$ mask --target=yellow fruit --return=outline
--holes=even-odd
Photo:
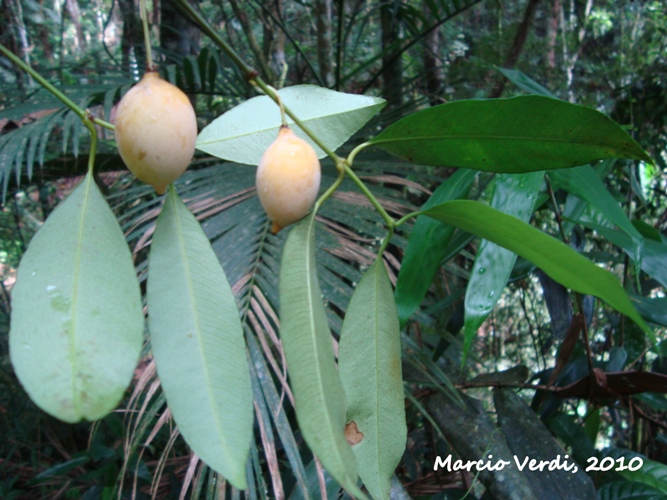
[[[137,178],[153,186],[159,194],[163,194],[168,186],[186,170],[194,154],[197,131],[196,115],[188,98],[180,89],[160,78],[157,72],[147,72],[138,84],[128,91],[122,99],[117,109],[115,123],[115,136],[120,154],[124,162]]]
[[[314,150],[307,142],[296,136],[290,128],[285,126],[280,129],[278,137],[265,152],[260,161],[256,176],[256,183],[259,199],[269,218],[273,222],[272,233],[277,233],[280,229],[301,219],[310,211],[317,197],[320,183],[321,173],[320,163]]]

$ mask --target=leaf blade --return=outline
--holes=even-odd
[[[444,224],[427,217],[418,216],[415,222],[399,272],[396,285],[395,298],[401,327],[405,326],[410,317],[420,305],[443,258],[447,246],[451,239],[454,229],[451,225]],[[474,170],[460,169],[438,187],[421,209],[425,210],[445,201],[466,197],[477,174]]]
[[[138,282],[127,243],[115,217],[89,174],[57,208],[34,238],[19,267],[19,278],[13,289],[13,307],[10,332],[10,355],[18,377],[35,403],[51,415],[70,423],[84,419],[93,420],[103,417],[117,405],[132,377],[142,345],[144,323]]]
[[[634,246],[631,256],[635,262],[640,263],[642,255],[643,237],[632,224],[625,213],[594,171],[588,164],[581,167],[553,172],[555,178],[560,187],[577,197],[584,200],[599,210],[608,219],[624,231],[632,240]]]
[[[171,187],[157,222],[149,257],[147,298],[152,347],[160,379],[172,414],[187,443],[209,466],[222,474],[237,488],[246,489],[246,462],[250,449],[253,417],[252,392],[241,323],[233,294],[217,258],[199,223]]]
[[[464,360],[477,330],[495,306],[509,278],[517,257],[514,253],[488,240],[483,240],[480,245],[466,290],[465,301],[465,337],[463,351]],[[499,174],[495,180],[495,186],[491,201],[491,206],[528,223],[534,209],[538,192],[544,176],[543,172],[538,171],[525,174]]]
[[[295,401],[297,419],[304,438],[313,452],[333,477],[349,492],[364,497],[356,485],[357,475],[357,464],[353,453],[344,436],[345,418],[345,394],[336,368],[331,336],[317,278],[315,255],[314,213],[293,226],[286,240],[281,264],[279,288],[280,300],[280,333]]]
[[[561,284],[581,293],[598,297],[633,320],[655,342],[654,335],[634,308],[628,296],[616,277],[608,271],[598,267],[563,243],[523,222],[478,202],[462,200],[447,202],[424,212],[427,215],[457,226],[467,231],[497,243],[532,262]]]
[[[401,361],[400,329],[390,281],[383,261],[380,256],[368,270],[357,286],[348,307],[342,329],[339,346],[339,371],[347,400],[347,425],[356,435],[363,434],[361,440],[352,447],[360,467],[360,477],[374,499],[390,499],[391,478],[404,452],[407,439]]]
[[[276,139],[281,122],[278,106],[267,96],[259,96],[250,99],[217,118],[199,134],[196,145],[197,149],[226,160],[257,166],[266,148]],[[342,93],[311,85],[300,85],[280,89],[279,94],[285,106],[295,113],[330,149],[335,150],[360,128],[385,105],[385,101],[380,98]],[[320,159],[326,155],[299,127],[293,127],[295,134],[311,144]],[[317,102],[317,106],[312,106],[313,102]],[[293,123],[288,117],[288,123]]]
[[[434,166],[461,167],[494,172],[516,173],[572,167],[611,157],[631,158],[653,163],[646,153],[620,126],[598,111],[544,96],[530,95],[504,99],[480,100],[465,100],[448,103],[422,110],[406,117],[393,124],[369,142],[395,155],[412,162]]]

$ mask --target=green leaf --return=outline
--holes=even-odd
[[[253,415],[253,398],[242,328],[234,297],[223,270],[207,238],[196,219],[183,203],[172,185],[157,221],[149,257],[147,296],[151,342],[159,376],[169,407],[182,435],[193,450],[209,466],[223,475],[237,488],[246,489],[246,462],[252,437]]]
[[[570,453],[581,469],[586,467],[588,459],[596,454],[594,445],[588,437],[583,427],[579,422],[575,421],[574,417],[565,413],[559,412],[552,417],[548,419],[546,423],[553,434],[564,442],[571,449]]]
[[[90,461],[90,457],[86,456],[79,456],[79,457],[60,463],[37,474],[30,482],[34,483],[59,476],[66,476],[66,473],[75,468],[80,467]]]
[[[656,489],[662,493],[664,498],[667,493],[667,465],[662,463],[650,460],[644,456],[630,450],[617,448],[612,448],[601,451],[601,457],[608,456],[614,458],[617,462],[620,457],[624,458],[624,465],[629,466],[629,461],[636,457],[641,458],[643,462],[641,467],[634,471],[626,470],[617,472],[627,480],[642,483]]]
[[[295,400],[295,409],[298,423],[306,443],[331,475],[352,495],[364,497],[357,487],[357,464],[350,446],[345,439],[346,409],[344,392],[336,366],[331,336],[316,271],[315,246],[315,218],[313,214],[293,226],[286,240],[281,264],[279,288],[280,300],[280,334],[287,363],[290,382]]]
[[[12,290],[12,312],[9,344],[11,358],[16,374],[33,401],[43,410],[64,421],[73,423],[82,419],[95,420],[103,417],[118,404],[132,378],[143,342],[144,323],[139,287],[130,252],[116,218],[89,174],[54,211],[32,241],[19,266],[18,279]]]
[[[654,278],[664,286],[667,286],[667,245],[648,239],[644,239],[642,249],[641,269]],[[576,223],[594,230],[601,236],[622,249],[631,257],[635,249],[633,240],[626,234],[620,231],[608,228],[589,222],[580,220]]]
[[[437,270],[440,266],[454,231],[453,226],[436,221],[431,218],[419,216],[415,222],[397,279],[395,297],[401,327],[405,326],[410,317],[422,302]],[[427,202],[423,205],[422,210],[426,210],[446,201],[466,197],[477,174],[475,171],[463,169],[456,172],[435,190]]]
[[[555,98],[557,97],[543,86],[533,80],[522,72],[517,70],[504,68],[497,68],[497,70],[505,76],[509,80],[517,86],[529,93],[539,95]]]
[[[324,496],[321,491],[320,487],[319,476],[317,469],[316,462],[313,460],[305,467],[306,479],[303,484],[296,484],[289,496],[289,500],[301,500],[323,498]],[[341,488],[340,486],[326,470],[323,470],[324,481],[327,498],[338,498],[338,494]],[[306,487],[306,492],[309,496],[305,496],[301,487]]]
[[[619,204],[609,192],[594,170],[588,164],[581,167],[557,171],[550,174],[554,179],[560,188],[564,189],[575,196],[586,201],[594,207],[610,221],[621,229],[632,238],[632,246],[631,257],[637,264],[641,262],[642,253],[643,237],[630,221]]]
[[[276,139],[281,122],[279,107],[267,96],[259,96],[242,103],[219,117],[201,131],[197,140],[197,149],[226,160],[253,165],[258,164],[264,152]],[[384,107],[384,99],[370,96],[347,94],[311,85],[299,85],[281,89],[279,93],[284,105],[297,115],[302,122],[323,141],[326,146],[334,151]],[[325,157],[325,153],[297,126],[292,126],[294,132],[313,146],[319,158]],[[288,117],[288,123],[293,123]]]
[[[667,297],[646,298],[640,296],[634,295],[631,297],[636,308],[645,320],[662,326],[667,326]]]
[[[563,243],[522,221],[475,201],[462,200],[444,203],[422,213],[461,228],[478,236],[493,241],[532,262],[555,280],[567,287],[584,294],[594,295],[630,318],[648,334],[655,344],[655,336],[634,308],[628,296],[616,276],[596,265]]]
[[[589,413],[586,417],[584,424],[584,430],[590,441],[594,446],[597,441],[597,438],[600,427],[600,410],[601,409],[597,408],[589,412]]]
[[[516,254],[488,240],[483,240],[479,247],[466,290],[465,303],[465,334],[463,351],[464,361],[477,330],[494,308],[509,278],[516,261]],[[534,209],[538,193],[544,177],[543,171],[517,175],[503,174],[496,176],[494,190],[490,206],[525,222],[529,221]]]
[[[361,479],[374,499],[390,499],[390,480],[405,450],[407,435],[401,362],[400,329],[390,281],[383,261],[380,256],[368,270],[357,286],[348,306],[342,328],[339,345],[339,372],[347,400],[347,433],[357,459]]]
[[[598,491],[597,496],[598,500],[664,500],[664,493],[657,489],[643,483],[632,481],[616,481],[603,485]]]
[[[572,167],[605,158],[615,157],[636,159],[652,163],[645,151],[616,123],[596,110],[541,96],[521,96],[509,99],[463,100],[428,108],[408,116],[391,125],[369,142],[391,153],[414,163],[436,166],[459,167],[495,172],[516,173]]]

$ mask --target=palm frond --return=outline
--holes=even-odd
[[[293,423],[293,400],[287,380],[285,360],[279,336],[278,276],[283,244],[289,228],[273,236],[269,230],[270,224],[259,203],[255,189],[255,168],[229,163],[214,163],[188,172],[177,181],[177,190],[202,225],[233,287],[245,332],[258,425],[247,468],[250,497],[262,498],[267,487],[276,495],[285,494],[283,480],[293,475],[301,495],[308,497],[308,474],[303,459],[303,442]],[[347,181],[322,207],[318,217],[317,251],[318,269],[323,294],[334,337],[337,338],[350,297],[364,270],[371,265],[387,231],[382,218],[353,183]],[[117,214],[135,255],[136,268],[144,270],[147,249],[162,201],[153,194],[152,188],[120,179],[109,199]],[[355,167],[386,210],[396,218],[415,210],[415,206],[408,200],[408,194],[429,193],[428,189],[408,178],[416,167],[387,157],[372,158],[370,161],[358,161]],[[137,415],[127,424],[130,431],[126,445],[126,462],[135,463],[146,442],[154,438],[169,419],[165,411],[153,369],[149,363],[130,401],[129,415]],[[385,262],[393,281],[398,272],[400,258],[411,226],[401,227],[385,254]],[[335,181],[336,173],[334,166],[325,162],[323,166],[322,191]],[[435,370],[426,359],[409,348],[409,362],[429,371]],[[195,487],[193,457],[182,472]],[[432,385],[447,386],[445,374],[436,369]],[[428,181],[438,182],[437,175],[425,175]],[[204,473],[200,471],[197,484],[202,484]]]

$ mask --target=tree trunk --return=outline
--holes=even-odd
[[[547,44],[548,48],[547,55],[547,63],[549,70],[549,76],[550,80],[553,80],[556,70],[556,47],[559,21],[561,6],[561,0],[552,0],[550,15],[548,20],[547,37]]]
[[[314,16],[316,21],[317,37],[317,51],[318,55],[319,71],[321,79],[328,88],[334,85],[333,64],[332,35],[332,9],[331,0],[314,0]]]
[[[181,57],[192,55],[196,56],[199,51],[200,32],[197,28],[178,12],[170,1],[162,1],[160,4],[161,13],[160,26],[160,46],[166,51]],[[193,0],[189,0],[192,5]]]
[[[424,49],[423,58],[424,70],[426,81],[426,92],[429,99],[429,102],[432,106],[446,102],[442,96],[444,84],[444,76],[442,66],[442,60],[440,56],[440,33],[439,29],[435,29],[428,32],[424,38]],[[422,2],[424,12],[430,12],[434,17],[436,13],[430,11],[427,1]]]
[[[403,79],[403,75],[402,60],[400,56],[396,58],[396,51],[401,49],[398,43],[400,39],[400,27],[396,16],[396,12],[398,5],[396,1],[383,3],[380,9],[381,25],[381,43],[383,54],[382,60],[383,96],[387,101],[389,106],[394,107],[400,106],[402,101]]]
[[[20,0],[4,0],[2,3],[2,28],[0,36],[0,40],[15,54],[28,65],[30,65],[30,48],[27,31],[24,23],[22,6]],[[12,65],[14,69],[18,88],[22,90],[28,87],[32,86],[32,80],[30,76],[16,66]]]
[[[55,62],[52,45],[51,44],[51,33],[49,29],[46,24],[39,24],[37,27],[37,35],[44,52],[44,55],[51,65],[55,65]],[[40,13],[45,16],[48,15],[44,11],[44,0],[40,0],[39,4],[40,6]]]
[[[277,75],[282,75],[286,68],[285,53],[285,34],[281,29],[277,28],[268,14],[263,21],[264,28],[263,37],[264,58],[269,61],[272,72]],[[282,19],[282,0],[273,0],[268,8],[272,16],[277,19]]]
[[[270,84],[273,84],[274,75],[270,68],[259,44],[254,34],[253,29],[244,9],[239,4],[238,0],[229,0],[235,15],[241,25],[251,50],[256,60],[259,67],[260,73],[263,79]]]
[[[578,4],[571,0],[569,14],[564,12],[565,9],[561,9],[561,24],[563,32],[563,56],[567,81],[567,87],[570,102],[574,102],[575,98],[572,86],[574,79],[574,69],[582,49],[589,17],[593,6],[593,0],[586,0],[583,10],[583,12],[577,13],[576,8]],[[576,41],[577,45],[575,50],[569,50],[566,42],[568,29],[573,32],[576,32]]]
[[[123,27],[121,39],[122,67],[122,72],[124,76],[129,77],[136,72],[137,64],[145,69],[145,51],[143,45],[143,40],[141,24],[139,19],[134,0],[118,0],[118,3],[123,23]]]
[[[540,0],[529,0],[521,23],[518,28],[512,45],[503,64],[503,68],[513,68],[518,61],[525,43],[529,30],[533,22],[536,7]],[[489,94],[489,98],[497,98],[502,94],[503,88],[503,81],[501,80],[496,85]]]
[[[77,53],[82,53],[86,48],[86,42],[80,21],[81,17],[81,12],[77,0],[66,0],[65,5],[72,22],[74,24],[76,33],[75,46]]]

